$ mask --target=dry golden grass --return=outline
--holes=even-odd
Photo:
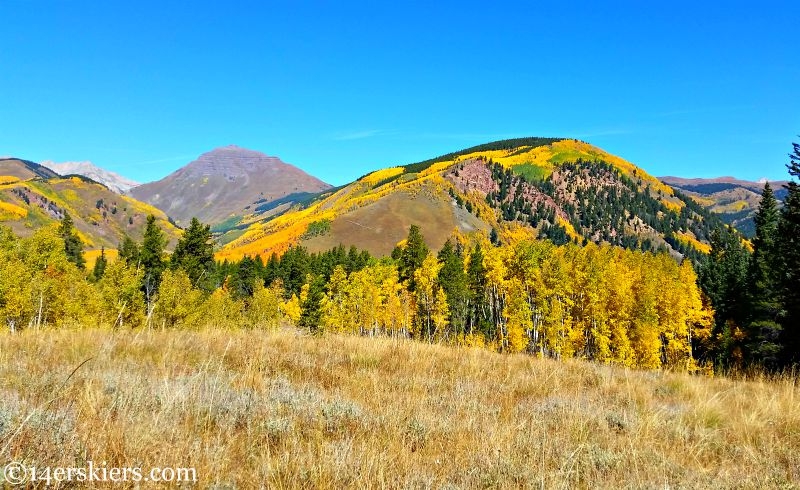
[[[297,331],[119,332],[88,330],[0,334],[0,464],[17,459],[41,466],[74,466],[90,460],[119,465],[196,467],[200,488],[563,488],[586,487],[631,488],[793,487],[800,484],[800,399],[794,379],[763,380],[710,379],[680,374],[632,371],[580,362],[561,362],[396,340],[333,336],[311,338]],[[86,363],[65,382],[70,373],[86,359]]]

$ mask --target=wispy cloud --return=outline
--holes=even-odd
[[[391,131],[376,129],[367,130],[349,131],[336,133],[330,136],[330,139],[337,141],[345,141],[365,139],[377,136],[391,134]]]

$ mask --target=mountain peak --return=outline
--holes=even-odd
[[[121,194],[140,184],[140,183],[120,175],[97,166],[89,161],[66,162],[58,163],[51,161],[43,161],[42,165],[62,175],[75,174],[87,177],[104,185],[114,192]]]
[[[227,145],[201,154],[198,158],[161,180],[143,185],[131,190],[132,195],[164,210],[179,223],[185,224],[192,216],[212,225],[249,213],[252,204],[260,205],[278,200],[284,200],[293,195],[315,193],[328,189],[329,185],[276,157],[234,145]]]

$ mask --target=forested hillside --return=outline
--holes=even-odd
[[[549,238],[557,243],[575,242],[618,245],[630,249],[669,251],[677,258],[687,256],[696,261],[709,250],[711,228],[721,226],[719,219],[688,198],[629,162],[580,141],[549,138],[521,138],[490,143],[414,164],[383,169],[369,174],[346,186],[320,196],[277,217],[253,214],[221,240],[226,244],[219,253],[220,258],[238,259],[245,255],[261,255],[265,258],[292,245],[303,245],[314,251],[321,251],[341,243],[367,249],[373,254],[385,255],[404,238],[411,224],[425,229],[429,247],[439,249],[454,230],[467,235],[490,233],[497,243],[512,244],[525,229],[529,237]]]
[[[766,181],[753,182],[740,180],[730,177],[724,177],[713,179],[691,179],[675,177],[660,177],[663,182],[684,193],[706,209],[719,216],[722,221],[734,227],[747,238],[752,238],[755,233],[755,223],[754,219]],[[785,188],[786,181],[769,182],[778,202],[782,202],[787,192]]]
[[[0,161],[0,224],[11,227],[18,235],[28,236],[42,227],[59,222],[66,214],[70,215],[83,244],[87,249],[116,248],[126,235],[140,236],[145,227],[147,215],[154,215],[160,227],[165,230],[171,245],[177,240],[178,230],[160,210],[130,197],[117,194],[104,185],[82,176],[61,176],[46,167],[25,160],[8,159]]]

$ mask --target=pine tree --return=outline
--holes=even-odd
[[[424,241],[420,228],[416,225],[411,225],[405,246],[398,252],[398,265],[401,281],[408,281],[408,290],[413,293],[416,287],[416,283],[414,277],[414,272],[421,267],[429,252],[428,248]]]
[[[781,297],[785,314],[783,325],[782,342],[785,362],[790,364],[800,362],[800,185],[794,179],[800,177],[800,144],[793,142],[793,152],[789,155],[790,161],[787,167],[792,179],[786,186],[788,193],[785,199],[778,228],[779,243],[778,248],[780,256],[779,260],[781,275],[780,281]]]
[[[322,309],[323,293],[323,288],[320,280],[312,280],[309,286],[307,297],[301,304],[301,311],[298,323],[300,327],[309,329],[313,333],[317,334],[322,333],[322,317],[323,313]]]
[[[242,299],[247,297],[251,297],[255,289],[255,285],[257,281],[261,281],[258,272],[257,261],[245,255],[239,263],[236,268],[232,278],[233,296],[238,299]]]
[[[136,267],[139,265],[139,257],[140,249],[138,244],[128,235],[124,235],[123,239],[119,246],[118,253],[119,258],[125,261],[129,266]]]
[[[85,260],[83,256],[83,245],[74,228],[74,223],[69,214],[65,212],[59,228],[59,235],[64,241],[65,250],[68,260],[76,265],[80,269],[85,269]]]
[[[104,247],[102,247],[100,256],[96,259],[92,273],[92,277],[95,281],[99,281],[103,276],[105,272],[107,265],[107,260],[105,254]]]
[[[748,327],[748,335],[750,339],[748,350],[750,361],[772,366],[779,360],[780,343],[779,339],[781,328],[779,321],[781,311],[778,268],[777,264],[778,254],[776,248],[778,235],[779,213],[778,206],[768,181],[764,187],[758,211],[755,217],[756,232],[753,242],[754,251],[750,261],[748,273],[748,287],[750,311],[750,319]]]
[[[193,285],[202,289],[210,289],[210,272],[214,264],[212,237],[209,225],[204,225],[196,218],[192,218],[190,225],[184,232],[182,237],[180,238],[170,259],[170,269],[182,268],[187,273]]]
[[[713,332],[715,337],[721,344],[717,353],[719,362],[727,363],[737,363],[742,360],[741,330],[745,325],[748,317],[747,298],[747,275],[749,258],[738,235],[733,230],[718,228],[712,232],[711,241],[712,248],[707,262],[701,271],[700,282],[704,290],[709,297],[715,312],[715,326]]]
[[[438,259],[442,265],[438,275],[438,281],[445,293],[450,311],[450,324],[455,334],[462,334],[465,330],[467,319],[470,293],[467,282],[467,275],[464,269],[464,263],[462,255],[458,249],[454,247],[448,238],[438,255]]]
[[[163,231],[158,227],[154,215],[148,215],[143,240],[139,253],[139,262],[144,270],[143,283],[143,288],[148,304],[152,304],[152,300],[160,282],[161,275],[166,267],[164,256],[164,251],[167,241]]]
[[[500,239],[497,230],[493,227],[490,233],[490,241],[493,245],[498,246],[501,244]]]

